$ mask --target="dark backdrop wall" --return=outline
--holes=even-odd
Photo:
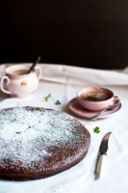
[[[0,3],[1,12],[0,10],[0,34],[0,63],[7,62],[32,62],[39,54],[42,58],[41,62],[54,63],[58,63],[89,67],[98,68],[124,68],[128,63],[128,0],[53,0],[2,0]]]

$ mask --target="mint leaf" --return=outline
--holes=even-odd
[[[56,100],[55,105],[60,105],[62,103],[58,100]]]
[[[100,128],[99,127],[95,127],[93,131],[98,134],[99,132],[100,134]]]
[[[45,101],[47,102],[51,96],[50,92],[45,98],[44,96]]]

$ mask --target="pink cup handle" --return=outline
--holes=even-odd
[[[9,77],[7,76],[3,76],[1,79],[1,81],[0,86],[2,91],[7,94],[11,94],[12,93],[4,88],[5,80],[6,80],[8,84],[10,81]]]
[[[40,79],[41,75],[41,69],[38,65],[35,69],[36,70],[37,78]]]

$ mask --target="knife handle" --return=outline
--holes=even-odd
[[[95,179],[99,179],[100,177],[104,172],[104,171],[106,164],[105,164],[107,156],[104,154],[100,154],[97,159],[95,171]]]

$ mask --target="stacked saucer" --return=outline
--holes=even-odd
[[[71,112],[72,112],[78,116],[84,118],[93,120],[106,118],[111,116],[120,110],[121,106],[121,104],[120,100],[118,96],[114,96],[114,94],[111,90],[104,88],[96,88],[92,87],[94,88],[90,88],[82,89],[82,90],[78,92],[77,97],[73,99],[70,101],[68,106]]]

